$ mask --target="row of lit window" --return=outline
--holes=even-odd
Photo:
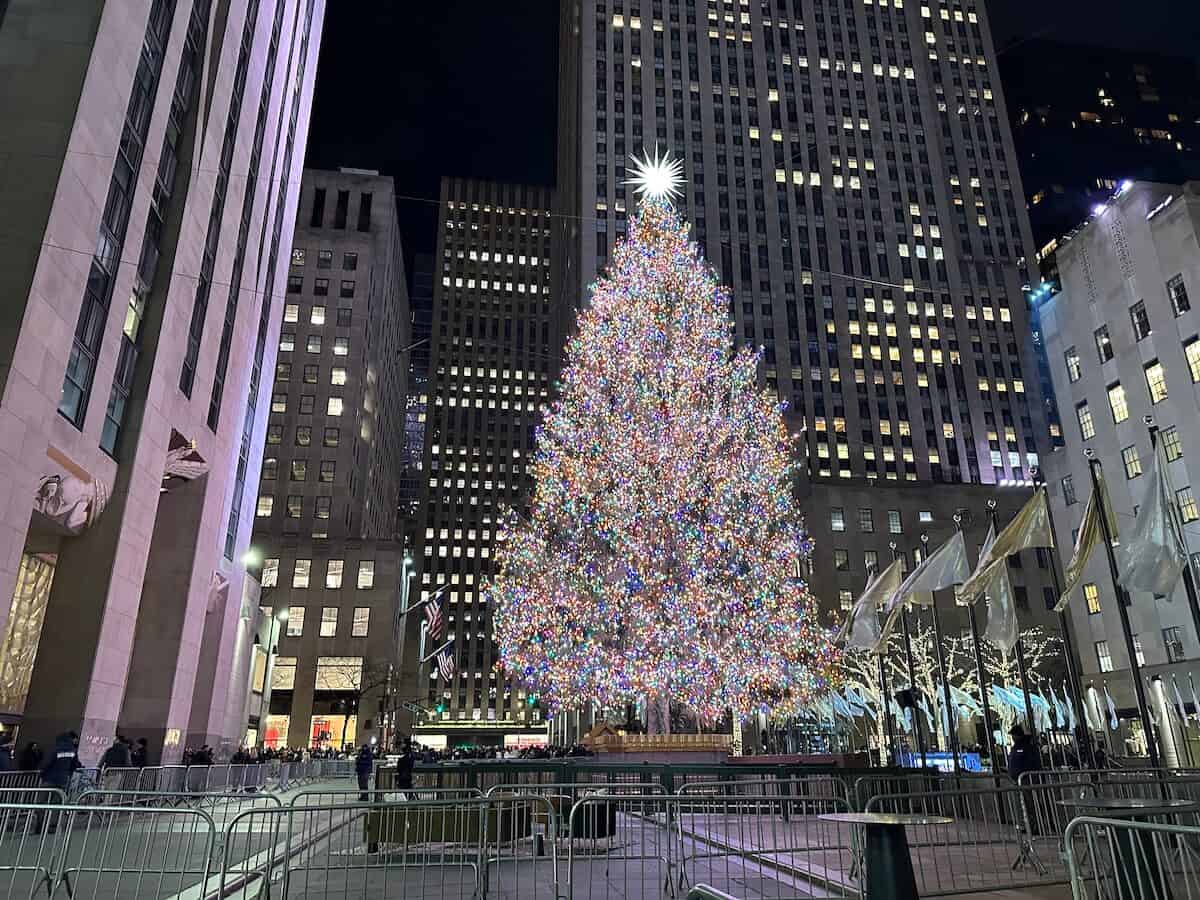
[[[1183,662],[1186,658],[1183,641],[1183,629],[1179,626],[1162,628],[1162,637],[1168,663]],[[1108,640],[1095,641],[1095,650],[1099,672],[1103,673],[1115,671]],[[1139,634],[1133,634],[1132,639],[1136,659],[1139,666],[1145,666],[1146,662]],[[1096,588],[1095,584],[1090,587]]]
[[[520,208],[497,206],[487,203],[481,204],[477,202],[457,201],[451,200],[446,203],[447,209],[489,213],[494,212],[501,214],[528,216],[529,215],[549,217],[552,213],[548,210],[531,210],[524,207]]]
[[[323,305],[313,305],[310,310],[309,322],[314,325],[325,325],[327,320],[327,308]],[[337,327],[349,327],[352,322],[353,309],[346,307],[338,307],[337,312]],[[298,323],[300,304],[287,303],[284,310],[284,323]]]
[[[290,637],[301,637],[304,631],[306,606],[288,606],[288,616],[286,624],[286,634]],[[320,637],[336,637],[339,617],[339,608],[326,606],[321,608],[321,615],[319,631]],[[370,607],[354,607],[351,628],[351,637],[367,637],[369,629]]]
[[[492,291],[504,291],[509,294],[514,292],[514,283],[510,279],[503,282],[497,281],[478,280],[459,276],[452,279],[454,288],[477,289],[487,291],[490,283]],[[523,282],[518,282],[515,286],[516,294],[542,294],[549,295],[551,290],[549,285],[528,284]],[[444,276],[442,280],[443,287],[451,287],[452,281],[451,276]]]
[[[293,566],[291,588],[308,589],[313,568],[311,559],[295,559]],[[326,562],[325,587],[329,589],[338,589],[342,588],[345,563],[344,559],[328,559]],[[280,562],[279,558],[264,559],[261,575],[261,587],[266,588],[274,588],[279,586]],[[374,588],[375,572],[375,560],[359,560],[358,565],[356,587],[363,590]]]
[[[300,495],[287,495],[286,500],[286,519],[300,519],[303,515],[304,497]],[[331,510],[332,498],[327,496],[318,496],[314,498],[314,517],[319,520],[327,520],[331,518]],[[258,497],[256,508],[256,518],[268,518],[272,516],[274,511],[274,496],[269,494],[263,494]]]
[[[344,410],[344,399],[340,397],[328,397],[327,401],[325,415],[332,417],[340,417]],[[286,414],[289,395],[285,393],[276,393],[272,395],[271,413]],[[311,395],[303,395],[300,397],[299,410],[300,415],[310,415],[314,413],[315,397]]]
[[[304,364],[302,372],[302,379],[304,384],[315,385],[319,383],[319,364]],[[293,364],[289,362],[278,362],[276,366],[276,384],[290,382],[293,368]],[[329,384],[333,386],[344,386],[347,382],[347,368],[339,366],[331,367]]]
[[[322,336],[318,334],[311,334],[306,337],[305,351],[309,353],[321,353],[324,346]],[[296,334],[292,332],[281,332],[279,350],[283,352],[291,352],[295,350],[296,342]],[[333,352],[335,356],[348,356],[350,343],[349,337],[335,337],[333,345]]]

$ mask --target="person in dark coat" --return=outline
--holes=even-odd
[[[14,765],[12,739],[12,733],[4,733],[0,735],[0,772],[14,770]]]
[[[365,803],[369,798],[368,791],[370,779],[374,765],[374,755],[369,744],[364,743],[356,757],[355,768],[360,795],[359,800]]]
[[[29,771],[35,771],[40,769],[44,755],[40,745],[35,741],[31,741],[25,747],[21,753],[19,759],[19,765],[22,770]]]
[[[131,768],[131,756],[129,746],[123,737],[117,736],[110,747],[103,754],[100,764],[100,769],[117,768]]]
[[[143,768],[147,767],[148,753],[148,740],[143,737],[138,739],[131,752],[131,762],[134,767]]]
[[[63,733],[56,738],[53,752],[41,771],[42,782],[47,786],[57,788],[65,792],[69,787],[73,773],[83,766],[78,759],[76,737],[71,733]]]
[[[1008,772],[1014,783],[1019,783],[1022,773],[1038,771],[1042,768],[1037,745],[1031,736],[1026,734],[1021,724],[1016,723],[1009,732],[1014,741],[1008,757]],[[1020,796],[1027,823],[1027,830],[1030,835],[1038,835],[1045,833],[1030,791],[1021,791]]]
[[[1021,774],[1026,772],[1037,771],[1042,768],[1038,749],[1032,737],[1026,734],[1021,724],[1013,724],[1009,734],[1013,739],[1013,744],[1008,757],[1008,772],[1014,782],[1018,782]]]
[[[398,790],[413,790],[413,772],[416,760],[411,740],[406,738],[401,745],[399,757],[397,763],[396,786]]]

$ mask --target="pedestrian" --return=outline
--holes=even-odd
[[[131,752],[131,762],[134,767],[141,768],[145,768],[148,763],[148,741],[144,736],[138,739]]]
[[[106,750],[101,759],[100,766],[102,770],[113,768],[131,768],[131,756],[129,747],[124,738],[118,735],[114,740],[110,747]]]
[[[13,736],[11,732],[5,732],[0,735],[0,772],[9,771],[14,770],[14,763],[12,745]]]
[[[359,798],[361,802],[366,802],[369,798],[368,793],[369,783],[374,765],[374,755],[369,744],[364,743],[357,756],[355,764],[355,769],[360,793]]]
[[[413,789],[413,771],[416,760],[413,751],[411,739],[405,738],[401,744],[399,756],[396,763],[397,770],[396,779],[396,789],[403,791]]]
[[[56,737],[54,751],[40,773],[43,786],[57,789],[62,795],[48,797],[46,803],[59,805],[68,793],[74,772],[82,767],[77,754],[77,735],[72,732],[65,732]],[[57,824],[56,820],[51,820],[49,831],[54,831]],[[41,825],[40,820],[35,830],[40,830]]]
[[[44,754],[39,744],[35,741],[30,741],[25,747],[21,753],[19,759],[19,763],[20,769],[27,771],[36,771],[40,769]]]
[[[1020,723],[1015,723],[1009,732],[1014,741],[1008,757],[1008,771],[1013,782],[1019,784],[1021,775],[1027,772],[1036,772],[1042,768],[1037,745],[1031,736],[1025,733],[1024,728]],[[1026,830],[1031,837],[1043,833],[1037,810],[1030,791],[1020,791],[1020,797],[1026,820]]]

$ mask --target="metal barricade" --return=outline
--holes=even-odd
[[[1080,817],[1071,822],[1066,831],[1065,841],[1067,861],[1074,900],[1197,900],[1200,896],[1200,827],[1087,817]]]
[[[678,831],[683,886],[703,883],[725,890],[740,891],[752,886],[755,895],[771,898],[821,896],[830,897],[854,895],[859,889],[854,872],[849,827],[821,817],[851,811],[845,797],[799,797],[788,794],[782,784],[778,792],[758,796],[739,792],[731,796],[681,793],[676,819]]]
[[[557,857],[553,843],[539,840],[539,823],[554,819],[553,809],[540,797],[504,796],[405,802],[303,806],[248,812],[233,819],[227,830],[218,889],[222,897],[301,896],[308,898],[339,898],[349,896],[403,896],[466,900],[493,892],[502,896],[552,900],[558,896]]]
[[[1085,781],[1024,787],[884,795],[872,797],[866,805],[866,812],[943,816],[952,819],[952,824],[908,826],[906,830],[920,895],[927,896],[1018,888],[1067,882],[1067,874],[1059,849],[1059,840],[1069,816],[1068,808],[1057,801],[1076,792],[1092,789]]]
[[[1014,781],[1004,774],[968,773],[953,774],[929,771],[888,774],[875,774],[858,777],[854,783],[853,799],[856,809],[863,810],[870,798],[877,795],[908,793],[927,793],[942,790],[990,789],[1014,786]]]
[[[590,900],[618,896],[635,900],[657,900],[664,896],[678,896],[690,885],[704,884],[718,890],[774,900],[795,900],[817,896],[847,896],[858,893],[851,875],[852,855],[846,829],[819,816],[849,810],[846,800],[690,793],[634,796],[613,792],[592,793],[574,804],[568,824],[566,894],[568,900]],[[784,804],[793,807],[790,818],[783,817]]]
[[[137,789],[141,770],[137,768],[127,768],[109,767],[100,770],[99,779],[99,788],[103,790],[122,791],[132,791]]]
[[[19,827],[0,830],[0,888],[8,897],[63,894],[75,898],[159,898],[179,893],[207,878],[217,832],[209,815],[193,810],[106,807],[102,808],[47,803],[43,805],[0,805],[0,823],[19,822]]]
[[[372,787],[367,790],[368,800],[363,802],[359,799],[362,793],[357,789],[303,789],[291,797],[288,805],[293,807],[331,805],[336,806],[364,802],[375,804],[419,801],[469,799],[484,796],[475,788],[429,788],[399,789],[391,788],[381,789]]]
[[[844,779],[829,775],[816,775],[768,779],[726,779],[706,781],[691,781],[678,788],[676,793],[680,795],[752,795],[824,799],[838,799],[849,803],[849,788]]]
[[[1165,774],[1159,778],[1102,780],[1096,783],[1096,789],[1099,796],[1127,799],[1165,799],[1184,800],[1200,803],[1200,776],[1181,776]]]

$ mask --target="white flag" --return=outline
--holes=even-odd
[[[1128,590],[1139,590],[1162,595],[1171,594],[1187,561],[1186,546],[1179,532],[1165,473],[1160,462],[1160,451],[1156,447],[1151,475],[1130,539],[1122,544],[1117,553],[1122,585]]]
[[[1064,582],[1059,599],[1054,609],[1059,612],[1067,608],[1069,595],[1082,577],[1087,563],[1096,547],[1102,546],[1103,532],[1099,512],[1099,503],[1094,488],[1088,497],[1077,534],[1073,554],[1064,569]],[[1115,539],[1117,535],[1115,521],[1112,516],[1112,506],[1108,497],[1102,474],[1097,474],[1105,509],[1109,512],[1109,522],[1110,532]]]
[[[1086,721],[1089,731],[1095,731],[1102,730],[1102,725],[1100,724],[1102,717],[1099,710],[1099,700],[1097,692],[1093,685],[1089,685],[1083,704]]]
[[[891,611],[911,598],[921,605],[931,605],[932,599],[927,594],[963,583],[970,576],[970,567],[967,561],[965,542],[961,532],[957,531],[950,539],[922,561],[905,580],[888,602],[887,611]]]
[[[849,648],[868,649],[874,650],[881,644],[881,632],[877,609],[888,598],[899,588],[902,578],[901,559],[895,559],[890,566],[870,582],[848,615],[835,640]]]
[[[987,552],[982,554],[974,571],[959,592],[959,602],[963,605],[975,602],[985,593],[995,572],[994,568],[1013,554],[1026,549],[1041,547],[1053,547],[1054,543],[1049,524],[1049,515],[1044,488],[1038,490],[992,543]]]
[[[1191,672],[1188,676],[1194,714],[1199,725],[1200,723],[1200,698],[1198,698],[1194,681]]]
[[[1073,697],[1065,680],[1063,683],[1063,691],[1064,701],[1067,712],[1067,718],[1072,734],[1076,731],[1078,723],[1076,717]]]
[[[1172,673],[1172,684],[1175,703],[1178,716],[1183,727],[1186,728],[1187,722],[1186,706],[1181,695],[1176,675]]]
[[[1110,730],[1115,731],[1119,728],[1119,717],[1115,703],[1108,690],[1106,681],[1103,686],[1103,690],[1108,712],[1108,725]]]
[[[983,638],[1002,650],[1006,655],[1011,652],[1019,637],[1016,612],[1005,560],[1001,559],[992,565],[989,573],[985,573],[986,581],[980,580],[987,598],[988,615]],[[980,553],[980,560],[987,559],[991,548],[996,542],[995,528],[993,523],[989,528]],[[965,602],[961,591],[956,600],[961,604]],[[979,571],[977,566],[976,573],[971,576],[972,581],[976,580]]]

